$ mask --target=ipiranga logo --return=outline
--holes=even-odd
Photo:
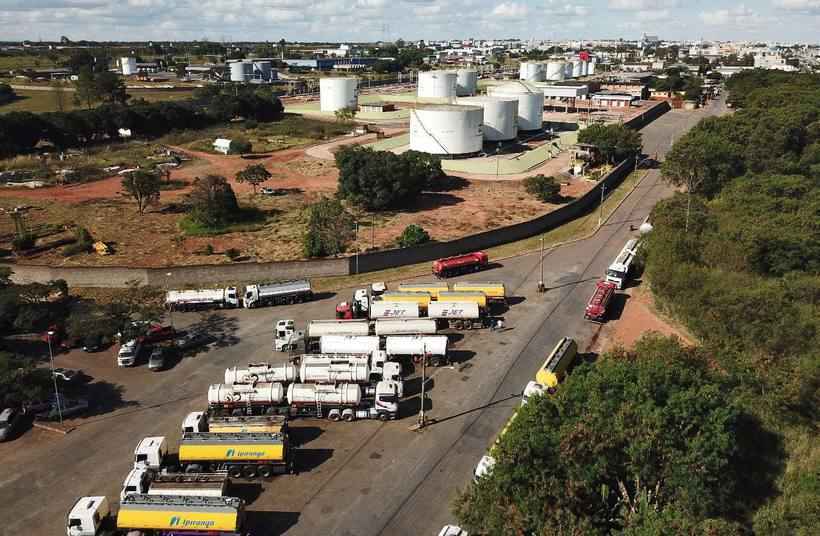
[[[226,452],[226,457],[229,458],[235,457],[252,458],[260,458],[264,457],[266,453],[263,451],[245,451],[233,449],[228,449]]]
[[[178,516],[171,516],[169,523],[169,527],[180,528],[203,528],[207,529],[213,527],[215,523],[213,520],[194,520],[188,519]]]

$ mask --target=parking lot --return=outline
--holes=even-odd
[[[295,420],[291,427],[298,473],[235,488],[249,502],[251,533],[309,535],[433,534],[451,519],[448,506],[458,488],[468,483],[474,467],[519,401],[520,394],[556,341],[565,336],[575,337],[583,353],[595,338],[599,325],[582,321],[583,308],[594,284],[630,234],[630,226],[643,220],[657,200],[671,191],[660,181],[657,171],[653,170],[593,237],[551,251],[544,259],[544,279],[550,290],[540,295],[536,290],[540,272],[539,254],[530,254],[499,262],[492,269],[453,280],[496,280],[505,282],[511,305],[504,314],[505,328],[499,331],[479,330],[453,336],[454,366],[430,369],[428,415],[433,423],[422,432],[411,431],[418,410],[420,381],[413,375],[406,380],[401,419],[393,422],[366,421],[335,423],[313,419]],[[300,305],[200,313],[173,313],[176,328],[205,328],[215,339],[208,350],[182,360],[166,371],[150,372],[143,360],[136,368],[118,369],[114,349],[92,354],[78,352],[57,356],[55,365],[81,369],[94,379],[89,385],[94,405],[89,415],[70,421],[75,430],[64,436],[34,428],[12,442],[0,444],[0,453],[6,469],[0,477],[0,515],[4,519],[3,534],[54,535],[64,533],[64,516],[78,496],[103,494],[114,500],[130,467],[133,448],[143,436],[165,435],[174,450],[185,414],[206,408],[208,384],[221,382],[225,368],[257,361],[284,361],[288,356],[271,352],[275,320],[293,318],[301,330],[309,319],[333,318],[335,304],[352,296],[352,288]],[[693,121],[682,113],[671,112],[643,130],[654,132],[657,151],[669,146],[669,137]]]

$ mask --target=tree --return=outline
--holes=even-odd
[[[142,170],[136,170],[122,179],[122,186],[126,195],[132,198],[137,202],[139,214],[143,214],[148,206],[159,201],[162,182],[158,174]]]
[[[413,151],[409,151],[401,155],[359,147],[344,147],[335,154],[336,163],[339,170],[339,196],[371,210],[380,210],[405,204],[416,197],[437,178],[443,175],[438,159]]]
[[[18,97],[10,85],[4,83],[0,83],[0,105],[5,104],[14,100]]]
[[[251,184],[254,195],[256,195],[258,186],[268,180],[272,177],[271,173],[261,164],[253,164],[255,165],[250,165],[237,173],[236,178],[237,182]]]
[[[208,227],[217,227],[233,221],[239,215],[239,206],[234,191],[225,177],[217,175],[207,175],[202,178],[197,177],[194,181],[192,189],[188,196],[188,200],[191,206],[189,216],[192,220]]]
[[[482,477],[457,498],[454,510],[462,528],[474,534],[610,534],[646,523],[644,514],[650,511],[680,515],[695,525],[709,518],[735,515],[736,494],[741,493],[744,474],[751,470],[736,456],[739,449],[752,445],[741,433],[742,411],[735,405],[723,380],[709,371],[698,351],[683,349],[676,340],[651,337],[640,340],[633,353],[617,351],[605,356],[594,365],[581,364],[563,381],[555,395],[536,396],[520,409],[492,451],[496,462],[490,474]]]
[[[95,92],[97,99],[107,102],[114,103],[118,103],[122,104],[126,102],[127,98],[126,90],[124,82],[120,76],[115,73],[109,71],[105,71],[97,74],[94,78]]]
[[[546,202],[554,202],[560,198],[561,185],[557,183],[554,177],[549,177],[539,174],[539,175],[527,177],[523,181],[526,191],[540,200]]]
[[[578,138],[579,143],[584,143],[596,146],[604,162],[615,163],[639,154],[642,148],[641,134],[621,124],[611,124],[607,125],[593,124],[580,131]]]
[[[66,107],[66,98],[64,88],[60,82],[55,81],[51,83],[51,91],[54,98],[55,109],[59,112],[64,112]]]
[[[344,209],[340,201],[330,198],[324,198],[309,206],[307,210],[307,216],[308,222],[307,229],[303,237],[303,249],[306,257],[321,257],[338,254],[344,251],[346,247],[354,237],[354,223],[352,215]]]
[[[228,154],[233,154],[231,155],[239,154],[239,155],[243,154],[252,153],[252,145],[250,141],[243,139],[233,139],[230,143]]]
[[[93,104],[98,100],[98,90],[93,71],[89,68],[84,68],[79,71],[77,82],[75,80],[75,88],[74,97],[75,103],[79,106],[84,106],[90,110]]]
[[[356,110],[352,108],[347,107],[334,111],[334,113],[337,121],[343,123],[349,123],[353,121],[356,114]]]
[[[430,234],[420,226],[413,224],[409,224],[404,230],[397,240],[398,245],[403,248],[417,246],[426,243],[430,241]]]

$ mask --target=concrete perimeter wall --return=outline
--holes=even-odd
[[[15,283],[46,282],[62,278],[72,287],[91,287],[124,288],[129,281],[137,281],[141,284],[162,287],[189,287],[206,286],[224,282],[259,282],[330,276],[341,276],[357,273],[355,256],[339,258],[302,261],[182,266],[164,268],[124,267],[69,267],[30,265],[7,265],[13,270],[12,279]],[[437,259],[492,247],[531,237],[551,230],[594,209],[600,203],[600,185],[579,198],[549,213],[529,221],[464,237],[453,241],[434,243],[412,248],[393,249],[358,255],[358,273],[362,273],[430,261]],[[639,129],[671,109],[667,102],[662,102],[624,124],[630,128]],[[601,182],[611,192],[634,169],[634,161],[629,160],[617,165]]]

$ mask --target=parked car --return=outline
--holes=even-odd
[[[84,399],[68,399],[60,394],[60,405],[59,410],[54,395],[50,398],[48,407],[34,414],[35,418],[39,420],[53,421],[59,419],[60,415],[65,419],[85,412],[89,407],[88,401]]]
[[[164,348],[160,347],[155,347],[152,351],[149,358],[148,366],[149,370],[154,371],[159,371],[164,369],[166,365],[166,353]]]
[[[467,532],[458,526],[454,525],[445,525],[441,530],[438,536],[468,536]]]
[[[175,329],[171,326],[165,326],[157,324],[149,327],[143,340],[147,343],[151,344],[173,339],[175,338],[176,334]]]
[[[7,408],[0,411],[0,442],[7,441],[13,438],[22,421],[22,415],[19,411],[12,408]]]
[[[77,382],[82,375],[81,371],[71,369],[61,368],[55,368],[53,372],[55,377],[57,379],[67,383],[72,383]]]
[[[276,191],[274,188],[268,187],[263,187],[260,189],[260,193],[264,195],[276,195]]]
[[[122,367],[135,365],[139,354],[142,348],[141,340],[137,339],[128,341],[123,344],[118,352],[118,366]]]

